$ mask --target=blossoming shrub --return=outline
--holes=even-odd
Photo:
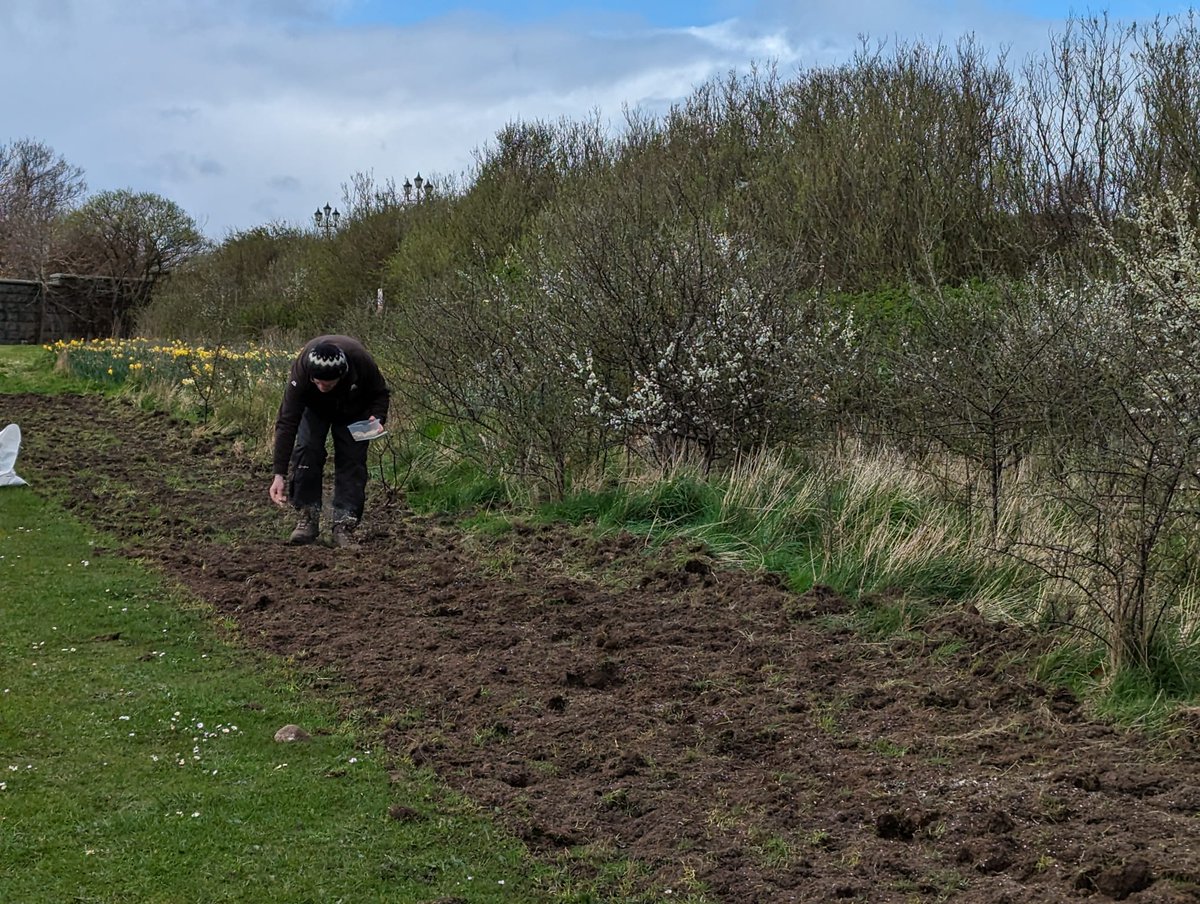
[[[855,363],[853,322],[822,306],[821,295],[795,290],[785,271],[772,270],[752,252],[725,234],[697,229],[661,234],[652,241],[630,233],[603,257],[604,267],[587,267],[588,243],[543,246],[514,253],[500,269],[466,272],[456,291],[431,299],[402,317],[396,340],[408,350],[407,371],[433,413],[478,430],[478,452],[510,473],[541,475],[560,494],[572,476],[605,465],[616,452],[633,452],[658,463],[693,457],[705,467],[766,444],[813,435],[828,425],[832,374]]]
[[[1114,266],[1111,275],[1072,275],[1059,270],[1030,285],[1022,312],[999,334],[987,326],[978,330],[982,345],[962,345],[956,362],[934,363],[944,433],[957,425],[961,442],[972,440],[985,458],[1015,447],[1025,455],[1020,489],[1040,515],[1000,526],[996,544],[1010,554],[1037,565],[1062,592],[1048,596],[1044,617],[1055,624],[1068,624],[1105,641],[1114,672],[1142,668],[1158,675],[1179,674],[1173,657],[1187,653],[1171,640],[1188,636],[1186,605],[1200,585],[1200,468],[1200,359],[1196,355],[1200,324],[1200,236],[1188,213],[1194,193],[1167,192],[1141,199],[1135,211],[1101,234]],[[985,372],[990,336],[1004,337],[1005,353]]]
[[[604,278],[598,273],[582,276],[572,257],[580,249],[568,249],[561,266],[543,258],[542,282],[551,298],[572,300],[549,307],[567,317],[555,328],[561,365],[575,386],[577,405],[601,429],[657,462],[694,457],[706,467],[775,442],[801,439],[828,427],[832,373],[853,365],[856,334],[852,319],[822,305],[823,297],[770,276],[751,250],[727,234],[693,231],[688,235],[664,236],[656,248],[627,247]],[[651,260],[660,271],[638,286]]]
[[[1184,614],[1179,604],[1197,587],[1200,526],[1200,294],[1200,234],[1194,218],[1198,196],[1193,185],[1142,197],[1130,215],[1103,234],[1116,266],[1116,278],[1107,292],[1096,294],[1097,304],[1107,305],[1118,326],[1103,363],[1118,375],[1108,381],[1119,415],[1104,442],[1093,444],[1087,463],[1073,470],[1066,500],[1083,523],[1093,525],[1086,549],[1075,551],[1101,577],[1093,586],[1093,598],[1110,623],[1109,644],[1115,664],[1160,668],[1166,636],[1181,628]]]

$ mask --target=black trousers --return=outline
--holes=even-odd
[[[310,409],[306,409],[299,424],[291,461],[289,499],[296,508],[321,505],[323,496],[323,477],[327,454],[327,438],[332,433],[334,457],[334,482],[332,504],[335,516],[348,515],[361,520],[365,499],[365,488],[368,474],[367,459],[369,443],[355,441],[346,425],[331,423]]]

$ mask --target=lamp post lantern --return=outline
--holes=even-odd
[[[432,188],[432,183],[422,178],[419,172],[411,182],[407,178],[402,186],[403,190],[405,203],[421,202],[426,199]]]
[[[317,228],[323,230],[327,238],[337,226],[341,216],[338,210],[333,208],[327,203],[323,208],[318,208],[314,213],[314,223]]]

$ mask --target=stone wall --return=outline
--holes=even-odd
[[[48,279],[44,293],[39,282],[24,280],[0,280],[0,344],[42,344],[75,338],[89,339],[102,337],[127,335],[133,294],[123,282],[111,279],[64,274],[54,274]]]
[[[40,285],[35,282],[20,280],[0,280],[0,344],[21,344],[37,342],[42,316],[41,296]]]

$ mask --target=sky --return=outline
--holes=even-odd
[[[341,206],[344,188],[357,173],[399,185],[418,174],[435,181],[465,176],[505,124],[597,118],[619,132],[627,108],[661,114],[711,79],[772,65],[783,79],[807,69],[846,62],[865,35],[872,41],[947,43],[970,35],[992,52],[1007,49],[1010,60],[1044,52],[1070,16],[1106,13],[1113,22],[1143,22],[1186,11],[1189,4],[1127,0],[1102,6],[1039,0],[551,0],[0,0],[0,44],[8,77],[0,98],[0,145],[27,138],[42,142],[85,173],[89,193],[122,189],[160,194],[181,206],[214,241],[268,222],[309,227],[315,207]]]

